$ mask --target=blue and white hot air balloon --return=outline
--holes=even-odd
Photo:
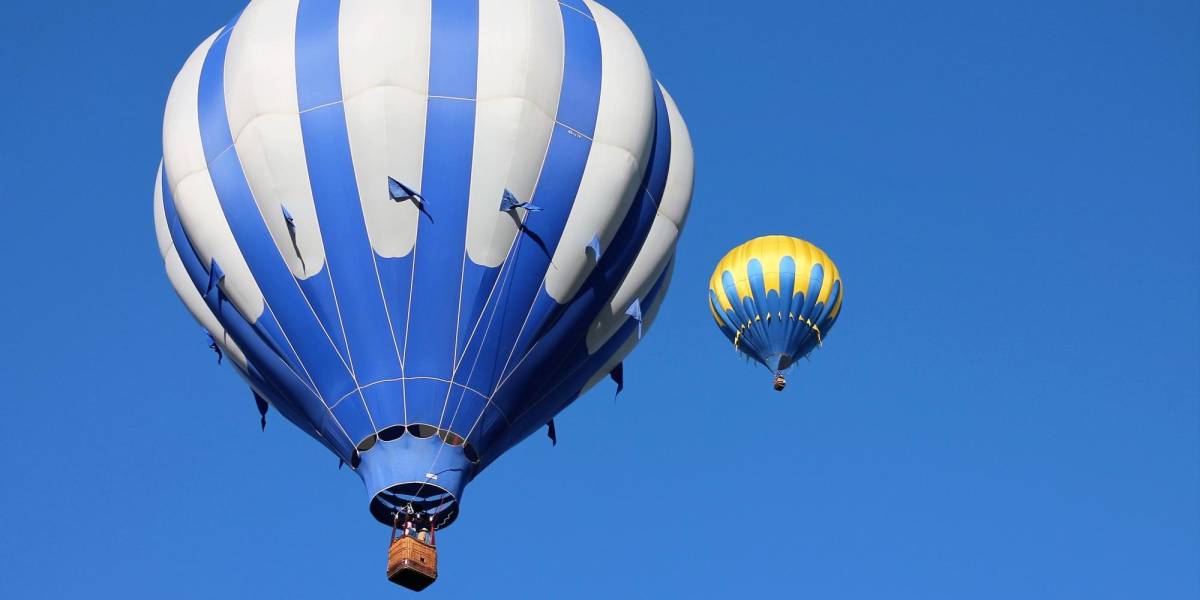
[[[256,0],[196,49],[175,80],[164,113],[163,160],[155,192],[155,218],[160,249],[174,290],[259,398],[331,450],[364,479],[374,517],[391,525],[395,510],[414,505],[444,527],[456,517],[464,486],[508,449],[545,425],[578,396],[619,367],[653,320],[669,283],[676,244],[692,194],[693,158],[687,129],[672,99],[655,80],[630,29],[608,9],[588,0]]]

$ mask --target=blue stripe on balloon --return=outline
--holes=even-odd
[[[750,316],[747,325],[743,332],[743,337],[746,341],[748,346],[752,347],[760,354],[766,350],[764,337],[757,319],[757,309],[754,304],[752,295],[741,298],[741,312]]]
[[[501,265],[495,268],[486,268],[470,262],[466,268],[464,290],[474,289],[473,299],[463,298],[463,304],[466,309],[460,318],[458,345],[460,353],[457,358],[454,380],[460,382],[470,382],[480,363],[481,349],[490,335],[500,328],[496,325],[505,317],[500,310],[509,292],[517,251],[509,254]],[[461,400],[462,390],[449,401],[456,403]],[[467,432],[459,432],[462,436]]]
[[[820,263],[814,263],[811,269],[807,297],[802,313],[805,318],[811,319],[813,313],[813,309],[819,297],[820,291],[822,288],[824,277],[824,269]]]
[[[829,317],[837,303],[841,297],[841,281],[835,279],[832,284],[827,305],[822,313],[820,317],[821,322],[826,321]]]
[[[812,309],[810,320],[819,330],[819,334],[806,324],[806,330],[804,334],[795,344],[798,348],[798,356],[807,355],[819,346],[823,338],[832,327],[832,322],[827,320],[841,293],[841,282],[837,279],[832,284],[828,302],[817,302]]]
[[[330,324],[322,324],[310,307],[311,298],[305,297],[281,256],[253,198],[236,150],[233,146],[225,104],[224,68],[229,38],[227,30],[213,44],[201,70],[198,100],[200,132],[206,156],[210,157],[209,170],[222,210],[255,280],[316,385],[326,399],[340,397],[355,387],[349,371],[326,333]],[[343,424],[351,437],[369,434],[370,426],[364,410],[360,418]]]
[[[804,291],[799,291],[794,294],[790,308],[792,314],[798,319],[802,317],[803,308],[806,301]]]
[[[771,323],[773,324],[778,320],[780,320],[781,305],[779,292],[775,289],[771,289],[766,292],[766,310],[772,319]]]
[[[795,345],[796,351],[799,356],[803,356],[809,354],[817,345],[817,338],[811,326],[806,326],[806,329]]]
[[[794,284],[794,261],[789,255],[781,258],[775,266],[778,270],[779,284],[779,289],[771,291],[772,303],[771,311],[775,314],[772,323],[772,345],[782,353],[780,363],[776,365],[776,370],[786,368],[795,357],[789,344],[795,325],[795,320],[788,317]]]
[[[826,335],[831,324],[830,319],[833,310],[841,298],[841,280],[835,280],[831,288],[829,299],[818,320],[816,320],[823,336]]]
[[[556,250],[575,199],[590,150],[591,142],[585,139],[577,138],[558,127],[552,136],[551,152],[546,161],[538,186],[537,197],[543,212],[526,227],[543,241],[545,249],[524,239],[514,251],[512,275],[501,298],[499,327],[493,330],[479,350],[484,357],[471,381],[471,386],[483,386],[490,390],[510,357],[518,353],[518,338],[524,335],[532,336],[538,329],[539,319],[532,316],[548,314],[557,303],[545,292],[542,285],[552,256]]]
[[[541,324],[537,334],[527,338],[528,342],[520,347],[518,357],[529,356],[523,360],[514,360],[512,371],[504,385],[509,392],[496,394],[495,403],[508,412],[516,411],[523,399],[515,391],[551,385],[560,380],[568,369],[567,355],[561,349],[585,343],[590,325],[610,301],[627,275],[643,246],[657,216],[655,198],[663,193],[670,162],[671,134],[665,102],[660,94],[656,93],[658,107],[654,141],[647,161],[649,165],[632,203],[621,224],[600,261],[570,303],[562,306],[552,302],[536,306],[532,322]],[[540,365],[539,370],[519,369],[517,363],[524,365]]]
[[[739,329],[746,324],[751,317],[745,313],[733,274],[729,270],[722,272],[721,279],[722,290],[737,318]]]
[[[658,199],[665,188],[671,153],[671,134],[669,118],[664,98],[655,85],[656,115],[654,135],[646,162],[648,166],[620,226],[600,258],[599,264],[594,268],[568,305],[560,305],[541,297],[530,321],[541,324],[532,336],[528,330],[520,337],[525,342],[519,345],[518,354],[525,354],[533,343],[539,343],[551,329],[557,327],[570,332],[585,333],[590,322],[624,280],[645,243],[657,215]],[[569,306],[578,304],[589,306],[583,311],[574,311],[578,320],[560,323]],[[578,318],[586,318],[587,322],[580,322]]]
[[[303,367],[292,347],[288,344],[279,344],[277,340],[287,341],[274,316],[268,313],[253,324],[263,341],[269,345],[275,353],[285,360],[293,370],[299,373],[303,372]]]
[[[316,315],[319,322],[323,324],[325,330],[338,354],[344,357],[349,355],[345,337],[341,314],[334,298],[332,278],[328,269],[322,265],[323,271],[306,279],[300,279],[296,280],[300,286],[304,297],[309,299],[312,310]]]
[[[340,57],[338,45],[340,21],[340,0],[300,0],[297,13],[295,54],[297,73],[297,99],[301,114],[319,107],[342,102],[342,93],[340,75]]]
[[[796,261],[792,257],[785,257],[780,259],[780,288],[786,288],[787,294],[780,299],[784,305],[784,314],[787,324],[787,333],[784,344],[793,361],[801,356],[796,351],[796,341],[801,332],[809,326],[797,317],[798,306],[796,298]]]
[[[202,145],[207,163],[211,163],[226,150],[233,146],[232,133],[228,123],[224,94],[224,67],[229,41],[240,14],[215,38],[206,55],[202,67],[198,95],[198,119]]]
[[[791,313],[795,318],[791,320],[792,326],[788,341],[788,348],[798,349],[804,336],[808,334],[809,328],[802,315],[803,308],[806,296],[803,292],[796,292],[793,297],[790,308]],[[797,351],[794,356],[803,356]]]
[[[473,290],[473,293],[463,296],[457,335],[457,349],[455,379],[465,379],[464,366],[468,371],[470,366],[466,360],[468,353],[478,337],[482,336],[485,328],[485,322],[495,311],[498,279],[511,271],[511,260],[514,254],[510,252],[499,267],[487,267],[479,265],[468,259],[463,276],[463,286],[464,294]]]
[[[325,405],[303,383],[300,378],[266,342],[238,311],[232,309],[222,310],[216,295],[204,299],[234,341],[246,356],[249,363],[255,365],[264,382],[274,391],[273,400],[280,406],[289,401],[295,403],[295,407],[287,407],[288,412],[303,413],[310,422],[301,428],[320,440],[345,459],[349,458],[351,442],[340,430],[319,432],[314,425],[327,413]],[[190,242],[179,218],[173,196],[167,183],[165,168],[162,187],[164,211],[175,249],[198,293],[207,286],[208,274]],[[269,319],[260,319],[261,324]]]
[[[650,195],[656,208],[661,204],[669,172],[673,140],[668,109],[661,89],[656,81],[654,85],[655,109],[655,136],[650,157],[648,162],[647,179],[643,184],[644,188]]]
[[[779,300],[784,326],[783,345],[788,348],[792,348],[791,340],[794,338],[797,327],[797,322],[792,315],[792,303],[795,287],[796,266],[794,258],[790,256],[784,256],[779,259],[780,295]]]
[[[499,267],[491,268],[475,264],[468,259],[464,269],[464,291],[475,290],[472,294],[464,295],[460,312],[456,346],[458,350],[453,380],[464,385],[451,388],[447,403],[446,427],[462,436],[468,436],[476,418],[480,418],[483,405],[473,406],[473,398],[466,388],[480,362],[479,348],[483,345],[483,340],[491,331],[499,308],[502,304],[499,299],[509,279],[512,267],[509,255]]]
[[[506,322],[519,317],[514,310],[510,310],[513,283],[516,278],[515,271],[522,245],[518,243],[504,265],[494,293],[488,296],[486,290],[479,290],[471,312],[480,314],[477,329],[467,334],[455,379],[477,389],[481,389],[490,394],[495,384],[494,372],[499,366],[498,361],[502,359],[496,356],[499,346],[499,335]]]
[[[817,323],[817,312],[823,306],[818,301],[825,275],[824,269],[820,263],[814,263],[810,271],[809,288],[802,311],[803,317],[806,321],[800,334],[793,343],[797,349],[798,355],[803,356],[810,352],[817,345],[817,338],[809,322]]]
[[[478,64],[479,9],[477,0],[432,0],[429,95],[474,100],[476,96]]]
[[[764,321],[758,321],[765,326],[765,319],[769,312],[769,308],[767,304],[767,296],[765,288],[765,273],[760,260],[756,258],[749,260],[747,267],[747,271],[750,287],[752,301],[754,309],[754,315]],[[763,332],[765,335],[765,328]]]
[[[780,293],[782,304],[781,308],[785,313],[784,317],[787,317],[786,312],[790,310],[790,303],[793,298],[796,273],[796,266],[794,258],[790,256],[785,256],[780,259],[779,265],[780,275]]]
[[[297,81],[302,136],[315,208],[325,246],[326,266],[345,333],[348,360],[359,384],[402,376],[385,308],[374,255],[367,232],[351,151],[342,94],[339,60],[339,0],[303,0],[299,6],[296,29]]]
[[[577,345],[569,354],[569,359],[565,364],[574,366],[567,375],[554,383],[527,389],[523,412],[511,416],[513,421],[507,428],[490,430],[481,432],[481,443],[490,449],[490,456],[497,456],[538,430],[547,422],[577,399],[583,387],[605,363],[609,361],[631,337],[637,335],[638,324],[629,319],[596,353],[588,354],[586,344]],[[647,293],[643,302],[644,306],[652,306],[665,290],[665,284],[674,265],[669,264]]]
[[[214,295],[210,296],[203,293],[209,277],[185,230],[179,217],[173,195],[170,189],[165,166],[162,173],[161,185],[163,201],[164,217],[170,232],[172,244],[196,290],[211,312],[226,329],[231,329],[225,323],[250,325],[240,311],[225,307],[226,302]],[[255,337],[268,347],[269,353],[278,356],[286,363],[287,359],[281,355],[279,349],[272,340],[263,336],[258,331]],[[288,364],[289,368],[295,373],[295,365]],[[266,322],[270,319],[260,319],[260,322]]]
[[[765,297],[765,273],[760,260],[756,258],[751,258],[746,265],[746,270],[751,291],[752,296],[754,299],[756,308],[760,308]],[[755,314],[762,314],[760,311]]]
[[[477,430],[485,417],[485,409],[488,405],[489,399],[477,390],[469,390],[461,385],[454,385],[450,391],[451,400],[448,407],[448,411],[443,420],[443,427],[452,431],[461,436],[473,435],[473,430]],[[507,423],[507,418],[501,410],[486,411],[500,422]]]
[[[434,0],[432,7],[430,63],[430,84],[421,193],[427,201],[431,218],[422,218],[418,228],[414,260],[416,292],[413,296],[404,358],[406,375],[450,380],[454,364],[458,314],[461,296],[475,124],[479,17],[477,0]],[[440,424],[450,388],[445,384],[424,386],[418,393],[410,382],[407,393],[408,419],[410,423]]]
[[[760,259],[754,258],[748,262],[747,269],[751,291],[750,301],[755,319],[754,326],[757,337],[757,348],[761,353],[769,357],[778,353],[778,349],[774,343],[771,328],[771,323],[768,319],[770,309],[765,288],[765,272]]]
[[[560,4],[576,10],[587,15],[591,18],[591,12],[583,0],[559,0]]]
[[[755,326],[754,317],[756,313],[749,298],[742,298],[738,290],[734,276],[730,271],[723,271],[721,278],[721,285],[726,297],[730,301],[732,317],[737,324],[737,330],[741,332],[739,348],[742,352],[751,358],[760,362],[765,362],[760,353],[762,346],[759,333]]]
[[[759,349],[765,351],[769,350],[765,306],[764,273],[762,264],[756,257],[748,261],[746,268],[750,290],[750,295],[743,299],[747,304],[747,311],[752,317],[752,327],[755,333]]]
[[[787,332],[788,319],[780,317],[780,297],[777,290],[768,290],[766,302],[770,318],[767,323],[767,329],[770,347],[776,352],[780,353],[780,361],[784,360],[787,353]],[[780,364],[775,364],[774,368],[778,369]]]
[[[408,320],[414,261],[411,253],[405,257],[387,258],[376,256],[383,293],[391,320],[392,330],[389,337],[396,341],[403,357],[405,336]],[[405,386],[401,383],[396,388],[386,391],[374,391],[370,388],[364,392],[377,427],[381,429],[394,425],[407,424],[407,419]],[[407,372],[402,362],[401,369],[402,376]],[[365,385],[372,382],[361,382]]]
[[[469,378],[470,387],[492,393],[502,370],[517,350],[518,337],[527,330],[531,335],[538,330],[540,324],[529,319],[537,301],[553,302],[543,290],[544,278],[576,198],[591,148],[591,140],[599,108],[602,67],[599,34],[594,22],[572,9],[562,8],[560,12],[564,30],[564,72],[557,119],[561,125],[555,127],[533,199],[544,210],[526,226],[541,240],[544,248],[524,240],[514,252],[512,274],[505,287],[492,331],[480,342],[478,366]]]
[[[562,10],[566,54],[560,102],[557,110],[556,121],[590,138],[594,137],[602,82],[600,70],[602,60],[599,33],[590,11],[585,4],[580,1],[574,10]]]
[[[164,207],[168,223],[179,222],[180,230],[176,236],[183,235],[188,251],[187,256],[192,259],[203,277],[203,286],[196,289],[202,298],[213,310],[214,315],[221,319],[231,314],[228,301],[216,295],[205,295],[209,275],[188,239],[179,219],[173,196],[166,182],[164,166],[164,178],[163,185]],[[294,373],[303,373],[303,368],[298,358],[286,341],[273,317],[267,311],[256,323],[250,324],[257,338],[267,345],[270,352],[280,357]],[[232,315],[245,322],[245,318],[239,311],[233,310]],[[181,259],[185,257],[181,250]],[[185,265],[190,264],[185,260]]]

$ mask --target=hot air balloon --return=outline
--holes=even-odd
[[[825,252],[805,240],[786,236],[772,235],[757,238],[733,249],[720,260],[710,281],[709,294],[710,309],[717,325],[738,353],[765,366],[773,373],[775,390],[782,391],[786,385],[784,372],[821,345],[840,315],[843,298],[843,284],[837,267]]]
[[[611,375],[621,386],[622,362],[652,323],[670,282],[676,241],[685,222],[693,186],[693,158],[688,132],[672,98],[653,77],[637,41],[620,18],[592,0],[257,0],[198,47],[177,76],[167,101],[154,206],[158,241],[171,284],[218,350],[247,382],[264,417],[268,405],[324,446],[362,477],[373,516],[390,527],[426,525],[429,536],[454,522],[467,484],[510,448],[544,426],[585,391]],[[437,573],[428,574],[399,573],[394,579],[413,588],[427,585]]]

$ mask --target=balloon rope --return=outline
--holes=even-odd
[[[436,531],[437,527],[436,520],[431,517],[430,520],[430,534],[429,541],[431,545],[436,547]]]
[[[443,403],[442,413],[439,418],[436,434],[441,442],[430,464],[426,470],[426,477],[412,496],[419,498],[421,493],[432,478],[430,476],[432,474],[432,470],[436,464],[444,447],[449,445],[441,434],[443,430],[442,426],[448,406],[450,396],[453,392],[455,385],[454,381],[457,377],[457,373],[462,364],[455,364],[453,367],[449,384],[449,388]],[[483,315],[487,310],[488,306],[491,302],[496,286],[494,283],[492,292],[489,295],[488,300],[483,309],[480,315],[480,321],[476,322],[475,328],[477,328],[479,322],[482,321]],[[465,395],[467,388],[463,385],[464,389],[460,397],[453,415],[450,422],[453,423],[461,407],[462,399]],[[467,377],[468,381],[473,374],[480,357],[478,354],[475,360],[472,364],[472,368]],[[484,333],[484,340],[490,331],[492,319],[494,319],[495,311],[489,321]],[[467,342],[468,347],[473,337],[475,333],[474,327],[472,333]],[[519,244],[520,235],[514,240],[514,244]],[[470,434],[468,432],[468,436],[464,437],[464,447]],[[513,248],[510,248],[510,256],[511,258]],[[497,283],[505,277],[498,278]],[[460,303],[462,291],[460,286]],[[465,356],[466,350],[466,346],[463,350]],[[441,508],[441,503],[439,503],[438,508]],[[484,408],[486,411],[487,404]],[[487,400],[490,404],[490,399]],[[506,257],[506,264],[508,260]],[[461,305],[459,309],[461,312]],[[457,353],[457,349],[454,351]]]
[[[393,544],[396,540],[396,533],[398,525],[399,515],[399,510],[396,510],[393,514],[393,521],[391,535],[391,541]]]
[[[474,336],[478,326],[492,301],[496,297],[495,293],[497,289],[504,290],[503,285],[511,274],[512,270],[507,268],[521,246],[524,236],[518,234],[510,245],[509,252],[501,268],[502,275],[498,277],[479,316],[463,349],[464,358]],[[454,388],[454,381],[462,364],[458,363],[453,365],[450,384],[444,403],[438,426],[438,435],[442,431],[442,425],[451,394]],[[414,496],[418,497],[430,480],[430,475],[444,447],[449,445],[443,436],[438,436],[442,443],[439,447],[427,470],[426,479],[422,482]],[[463,443],[465,447],[475,427],[481,420],[488,407],[493,403],[489,396],[484,407],[468,432],[463,438]],[[493,311],[488,320],[488,324],[479,343],[482,345],[490,333],[492,324],[498,311]],[[463,390],[450,421],[451,425],[456,418],[461,408],[463,399],[468,389],[464,386]],[[482,357],[482,351],[476,355],[467,378],[468,383],[473,375]],[[521,222],[522,228],[528,216],[528,212]],[[460,282],[460,305],[459,310],[461,313],[461,299],[462,291]],[[466,257],[464,248],[464,262]]]

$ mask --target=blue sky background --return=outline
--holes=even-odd
[[[514,450],[469,487],[461,520],[441,537],[442,577],[427,598],[769,597],[876,599],[1195,599],[1200,587],[1200,4],[1184,1],[706,2],[609,0],[634,30],[689,122],[697,151],[697,189],[670,296],[656,328],[627,365],[628,390],[619,400],[603,385],[558,418],[559,447],[538,435]],[[239,0],[91,2],[10,2],[0,23],[0,64],[3,68],[0,254],[4,258],[0,488],[0,598],[330,598],[406,596],[383,579],[387,531],[369,517],[361,484],[334,457],[276,416],[262,434],[252,398],[231,370],[220,368],[166,282],[153,238],[151,202],[164,96],[189,51],[239,9]],[[777,232],[805,236],[830,252],[847,278],[846,310],[825,347],[796,371],[786,394],[773,393],[768,373],[737,360],[706,312],[706,282],[719,256],[748,237]]]

